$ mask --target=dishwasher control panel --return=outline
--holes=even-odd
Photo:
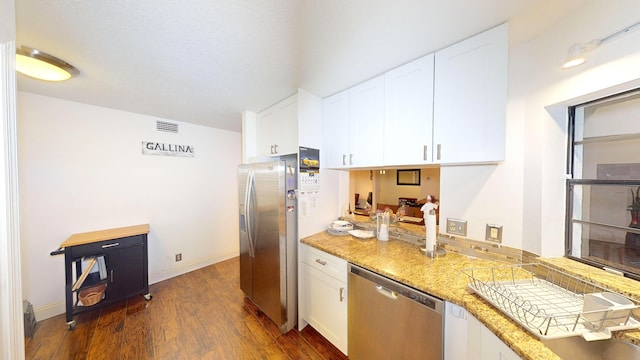
[[[419,294],[412,293],[404,294],[400,293],[403,295],[415,301],[423,304],[431,308],[436,308],[435,301],[423,295]]]
[[[390,279],[378,274],[354,265],[350,265],[350,272],[356,275],[364,278],[375,283],[379,287],[395,294],[403,296],[437,311],[442,312],[443,310],[443,301],[430,295],[420,292],[420,291]]]

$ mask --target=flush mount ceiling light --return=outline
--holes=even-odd
[[[60,59],[32,48],[21,46],[16,52],[16,70],[23,74],[37,79],[49,81],[64,81],[80,73],[78,70],[70,64]]]
[[[583,64],[586,60],[585,53],[586,53],[607,43],[640,28],[640,21],[619,31],[600,39],[595,39],[587,43],[577,43],[571,46],[567,58],[561,68],[571,68]]]

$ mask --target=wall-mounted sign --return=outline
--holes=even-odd
[[[299,147],[300,170],[299,175],[300,182],[298,187],[302,191],[310,191],[319,190],[320,186],[320,175],[319,171],[320,167],[319,159],[319,149],[316,149],[304,147]]]
[[[147,155],[177,156],[180,157],[194,157],[194,147],[192,146],[186,145],[170,144],[154,142],[146,142],[142,141],[142,154]]]

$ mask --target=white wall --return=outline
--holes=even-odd
[[[640,82],[640,31],[629,34],[591,52],[587,63],[577,68],[564,70],[559,67],[572,44],[604,37],[638,21],[640,2],[633,0],[597,0],[589,3],[527,42],[510,48],[509,94],[507,110],[506,159],[500,165],[441,167],[441,219],[452,217],[468,220],[468,238],[484,239],[485,223],[503,224],[503,244],[525,249],[546,256],[560,256],[564,254],[564,243],[566,136],[566,106],[637,86]]]
[[[16,36],[15,17],[15,0],[0,0],[0,42],[15,41]]]
[[[19,150],[23,279],[24,298],[33,303],[38,320],[64,312],[64,256],[50,256],[49,252],[74,233],[148,223],[150,227],[148,251],[150,284],[165,279],[238,255],[237,214],[237,166],[241,160],[241,134],[170,120],[180,126],[178,135],[155,130],[158,118],[66,101],[23,92],[18,92]],[[195,147],[195,158],[149,155],[141,155],[142,140],[187,145]],[[182,253],[183,262],[174,262],[175,253]]]

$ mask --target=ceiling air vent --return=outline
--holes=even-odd
[[[178,133],[178,124],[160,121],[157,121],[156,127],[157,131],[169,132],[172,133]]]

